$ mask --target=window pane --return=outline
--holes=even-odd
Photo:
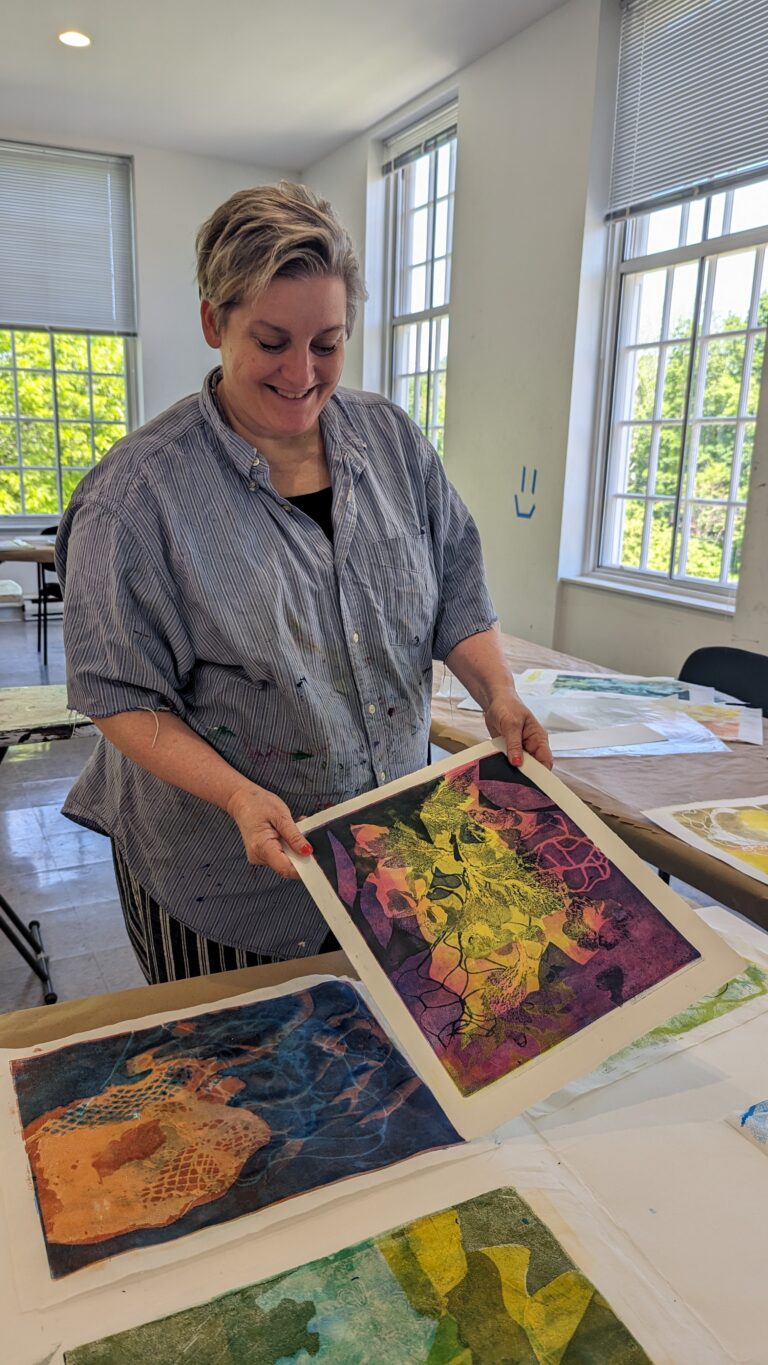
[[[16,359],[17,366],[27,368],[37,368],[50,369],[51,361],[49,334],[38,332],[15,331]]]
[[[406,169],[406,174],[410,191],[410,207],[418,207],[427,203],[429,196],[429,180],[430,158],[428,153],[409,165]]]
[[[745,519],[745,510],[740,508],[736,512],[734,518],[730,560],[728,576],[729,582],[734,583],[738,582],[741,566]]]
[[[761,380],[763,367],[765,347],[765,338],[763,334],[755,338],[747,400],[747,411],[751,414],[757,414]]]
[[[64,509],[67,506],[76,488],[86,472],[86,470],[62,470],[62,494]]]
[[[8,470],[0,469],[0,515],[12,515],[21,513],[21,497],[20,478],[19,474]]]
[[[453,190],[452,161],[452,143],[445,143],[437,150],[437,163],[436,194],[439,199]]]
[[[11,332],[7,330],[0,330],[0,366],[6,366],[12,364],[13,359],[12,350]]]
[[[395,329],[394,372],[396,376],[414,372],[416,367],[416,349],[417,325],[409,324],[404,326],[400,326]]]
[[[0,374],[0,416],[10,417],[14,415],[16,410],[13,378],[12,374]]]
[[[641,493],[645,493],[647,488],[651,443],[651,426],[624,428],[624,437],[627,442],[626,461],[626,477],[622,491]]]
[[[645,503],[638,500],[626,500],[623,504],[623,525],[622,529],[620,563],[623,568],[639,568],[641,560],[643,530],[645,510]]]
[[[89,423],[67,423],[60,423],[60,457],[62,465],[79,466],[86,466],[92,463],[91,445],[91,428]]]
[[[689,202],[688,209],[688,222],[685,236],[686,244],[694,244],[702,241],[706,201],[703,197]]]
[[[730,231],[736,232],[768,224],[768,181],[762,181],[734,190]]]
[[[727,500],[729,498],[736,437],[736,424],[710,424],[702,426],[699,435],[694,484],[694,495],[698,498],[711,498]]]
[[[16,429],[16,422],[0,421],[0,464],[15,464],[17,460]]]
[[[417,409],[414,415],[416,421],[422,428],[426,427],[428,418],[428,379],[426,375],[420,375],[417,381]]]
[[[715,266],[716,274],[709,331],[713,333],[747,327],[755,264],[755,251],[746,251],[716,258]]]
[[[648,420],[653,417],[658,366],[658,351],[654,349],[631,353],[630,368],[632,375],[632,396],[629,416],[634,420]]]
[[[674,504],[670,502],[656,502],[651,504],[651,517],[647,564],[648,569],[668,574],[670,565],[674,516]]]
[[[58,410],[60,417],[85,419],[90,417],[90,395],[88,378],[84,375],[57,374],[56,386]]]
[[[699,268],[698,263],[691,263],[674,268],[667,336],[671,338],[690,336],[693,329],[693,317]]]
[[[690,358],[690,344],[670,346],[666,350],[661,414],[663,418],[680,419],[684,416]]]
[[[445,373],[437,375],[433,382],[432,405],[433,410],[432,417],[433,423],[437,426],[444,427],[445,419],[445,402],[446,384]]]
[[[57,369],[84,371],[88,370],[88,338],[83,335],[55,334],[54,339],[54,352]]]
[[[446,273],[446,259],[434,261],[433,269],[432,307],[442,307],[447,300]]]
[[[428,211],[425,207],[418,210],[411,216],[410,233],[410,245],[409,259],[412,264],[421,264],[426,260],[428,252]]]
[[[91,336],[90,341],[91,369],[95,372],[120,373],[125,371],[125,344],[122,337],[102,336]]]
[[[748,493],[752,462],[754,439],[754,423],[746,423],[744,429],[739,480],[737,495],[739,499],[746,500]]]
[[[114,421],[121,421],[125,419],[126,411],[126,402],[125,381],[123,377],[93,376],[92,383],[93,416],[95,420]]]
[[[745,337],[737,336],[732,338],[715,339],[706,344],[706,373],[703,400],[702,415],[708,417],[737,416],[742,383],[745,348]]]
[[[419,266],[410,271],[410,286],[408,298],[408,312],[422,312],[426,306],[426,266]]]
[[[768,327],[768,251],[765,251],[763,261],[763,270],[760,288],[758,306],[758,325],[762,328]]]
[[[723,231],[724,218],[726,199],[726,193],[722,193],[712,196],[710,203],[710,214],[707,235],[708,239],[712,239],[721,235]]]
[[[660,339],[662,328],[662,321],[667,272],[663,270],[628,276],[625,295],[625,315],[624,320],[625,334],[628,341],[637,342],[652,342]]]
[[[434,253],[436,257],[446,256],[448,249],[448,201],[444,200],[436,205],[435,212],[435,228]]]
[[[659,494],[676,496],[678,490],[682,441],[682,426],[662,426],[660,430],[654,491]]]
[[[690,577],[696,577],[716,582],[720,577],[726,516],[726,508],[708,505],[694,504],[691,510],[690,525],[686,561],[683,572]]]
[[[51,374],[19,372],[17,376],[18,408],[21,416],[49,417],[53,415],[53,383]]]
[[[59,512],[58,495],[55,470],[47,471],[28,471],[24,476],[25,508],[28,513],[50,513],[55,514]]]
[[[447,364],[449,332],[449,320],[447,316],[436,320],[437,331],[436,360],[438,368],[444,369]]]
[[[53,423],[37,422],[22,422],[20,428],[22,457],[23,465],[54,466],[56,461],[55,429]]]
[[[681,210],[680,205],[662,209],[650,213],[648,221],[648,235],[646,251],[650,254],[671,249],[677,246],[679,242],[681,219]]]
[[[418,369],[426,373],[430,367],[430,322],[425,322],[419,325]]]

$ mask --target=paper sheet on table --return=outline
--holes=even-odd
[[[763,715],[760,709],[740,705],[718,704],[710,705],[676,700],[663,703],[665,706],[677,708],[699,723],[703,725],[719,738],[730,743],[746,743],[763,745]]]
[[[637,723],[602,727],[590,730],[550,733],[549,740],[552,753],[555,757],[590,757],[623,755],[663,745],[665,737],[648,725]]]
[[[646,725],[658,734],[656,739],[630,747],[622,747],[621,756],[653,756],[666,757],[684,753],[727,752],[727,746],[708,729],[690,716],[678,705],[657,699],[593,694],[539,694],[521,691],[521,699],[533,712],[552,736],[595,729],[606,726]],[[580,757],[612,756],[613,748],[592,746],[581,750]]]
[[[298,1239],[295,1226],[276,1227],[248,1241],[77,1300],[37,1314],[20,1314],[10,1292],[10,1240],[0,1240],[0,1305],[4,1326],[4,1344],[15,1365],[38,1365],[53,1350],[52,1365],[63,1365],[63,1349],[203,1303],[211,1298],[328,1255],[401,1224],[506,1185],[516,1188],[578,1267],[582,1268],[656,1365],[679,1365],[682,1360],[695,1359],[697,1365],[723,1365],[723,1356],[713,1335],[672,1291],[650,1260],[635,1251],[630,1234],[616,1227],[609,1212],[594,1203],[579,1178],[562,1168],[528,1122],[520,1119],[509,1139],[490,1151],[474,1154],[451,1173],[449,1185],[444,1172],[432,1171],[390,1182],[387,1187],[367,1191],[345,1207],[343,1220],[334,1210],[317,1210],[303,1219]],[[364,1307],[364,1293],[356,1299]]]
[[[762,1100],[752,1104],[745,1109],[730,1115],[727,1121],[756,1147],[768,1156],[768,1100]]]
[[[545,694],[578,692],[587,694],[658,697],[676,697],[701,703],[714,703],[714,689],[664,676],[652,677],[637,675],[586,673],[575,670],[564,670],[536,668],[526,670],[516,681],[520,691],[532,691]]]
[[[712,1037],[741,1027],[753,1018],[768,1011],[768,936],[754,926],[743,924],[721,906],[696,910],[700,917],[719,931],[734,950],[747,960],[744,971],[716,991],[605,1060],[599,1067],[575,1079],[528,1112],[534,1119],[566,1108],[582,1096],[605,1087],[687,1049],[696,1047]]]
[[[714,857],[768,886],[768,794],[759,796],[708,801],[652,809],[644,812],[645,816],[686,843]]]

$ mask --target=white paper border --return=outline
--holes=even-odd
[[[557,1090],[574,1077],[594,1069],[602,1060],[743,971],[743,960],[701,921],[692,909],[666,885],[553,774],[526,753],[521,770],[575,822],[701,955],[699,959],[557,1046],[472,1096],[463,1097],[362,937],[314,857],[289,856],[332,931],[368,989],[387,1030],[428,1085],[456,1129],[469,1139],[489,1132]],[[505,748],[501,739],[480,744],[300,822],[304,834],[448,772],[454,771]]]

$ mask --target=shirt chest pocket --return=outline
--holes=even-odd
[[[391,642],[396,645],[430,649],[437,611],[438,593],[429,540],[426,534],[417,532],[373,542],[368,545],[368,568],[371,593]]]

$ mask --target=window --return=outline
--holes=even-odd
[[[603,354],[608,358],[601,385],[599,462],[601,482],[593,564],[604,577],[724,604],[733,601],[739,580],[768,308],[768,5],[733,0],[620,0],[622,15],[610,201],[609,272]]]
[[[97,462],[126,431],[128,423],[127,340],[121,336],[9,329],[0,331],[0,515],[60,515],[85,472]]]
[[[424,125],[397,139],[398,146],[410,141],[409,149],[395,154],[385,168],[389,173],[392,278],[390,396],[414,419],[442,457],[444,450],[445,401],[449,330],[449,312],[456,163],[455,105]],[[389,151],[398,152],[398,148],[389,143]]]
[[[0,517],[52,519],[61,514],[83,474],[135,423],[135,313],[130,168],[128,160],[10,143],[0,143],[0,458]]]
[[[638,215],[615,228],[620,256],[617,340],[606,476],[606,490],[599,562],[603,567],[732,592],[738,582],[768,307],[768,179]]]

